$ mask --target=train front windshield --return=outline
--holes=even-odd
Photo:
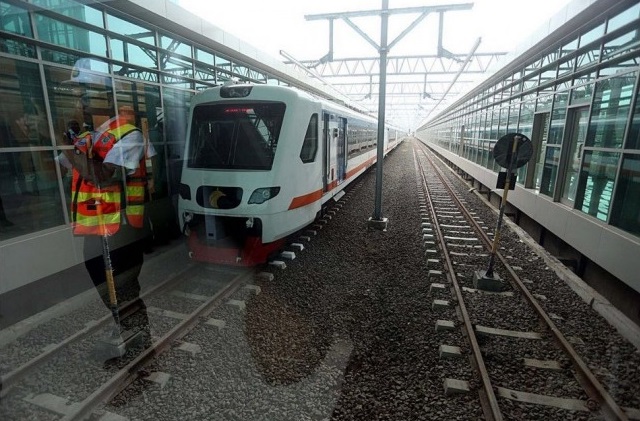
[[[270,170],[272,166],[277,147],[278,140],[286,107],[284,103],[276,102],[256,102],[239,104],[205,104],[194,107],[192,126],[189,146],[188,167],[200,169],[233,169]]]

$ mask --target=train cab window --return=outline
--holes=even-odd
[[[259,103],[205,104],[195,107],[193,114],[192,126],[189,142],[188,166],[192,168],[213,169],[238,169],[267,170],[271,169],[276,151],[286,105],[278,102],[261,102]]]
[[[313,114],[309,122],[309,123],[300,154],[300,158],[303,163],[309,163],[314,161],[317,153],[318,145],[318,114]]]

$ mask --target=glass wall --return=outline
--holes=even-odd
[[[456,150],[459,139],[447,135],[447,129],[456,127],[463,121],[477,121],[477,130],[469,130],[466,135],[464,157],[483,167],[499,171],[491,155],[494,142],[508,132],[517,131],[530,137],[534,144],[534,153],[530,163],[518,170],[518,182],[547,198],[635,235],[640,235],[639,171],[640,165],[640,97],[638,93],[640,73],[640,45],[639,40],[640,4],[620,3],[607,12],[562,40],[555,40],[546,50],[531,56],[530,61],[516,68],[500,70],[509,77],[499,81],[491,78],[419,130],[424,138],[449,150]]]
[[[147,168],[151,174],[149,198],[155,213],[165,219],[153,221],[155,226],[166,226],[176,222],[172,203],[176,200],[182,164],[189,99],[196,91],[234,79],[259,83],[281,83],[257,69],[246,66],[205,47],[160,30],[148,24],[103,8],[102,4],[65,0],[0,1],[0,90],[3,98],[0,107],[0,242],[68,224],[71,183],[71,175],[57,163],[57,157],[65,147],[64,133],[75,124],[82,128],[97,127],[126,107],[133,110],[135,123],[157,154],[147,160]],[[91,116],[79,111],[79,103],[91,106]]]

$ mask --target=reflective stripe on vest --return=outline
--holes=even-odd
[[[133,174],[126,177],[125,193],[123,198],[121,183],[116,184],[98,189],[96,186],[84,180],[76,170],[73,171],[72,192],[72,220],[74,234],[81,235],[112,235],[118,232],[121,224],[121,211],[124,206],[128,224],[136,228],[142,228],[144,224],[144,209],[146,178],[145,160],[143,156],[137,168]],[[103,159],[116,142],[133,131],[138,130],[135,126],[125,123],[111,127],[98,138],[93,145],[96,154]],[[80,136],[91,135],[88,133],[84,133]]]

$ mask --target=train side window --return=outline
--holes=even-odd
[[[300,154],[300,158],[303,163],[310,163],[314,161],[317,153],[318,147],[318,114],[313,114],[310,119]]]

